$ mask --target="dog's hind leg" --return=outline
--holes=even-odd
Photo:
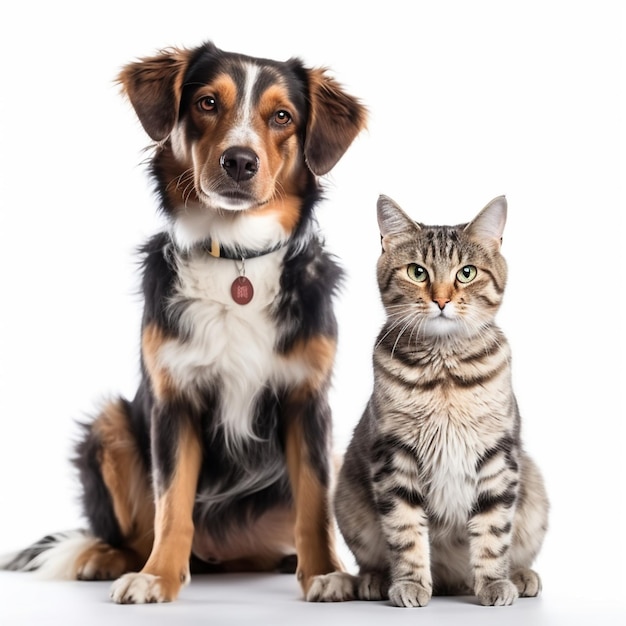
[[[76,562],[76,577],[85,580],[114,579],[127,572],[139,570],[147,559],[153,544],[154,505],[148,467],[140,452],[139,444],[131,426],[130,405],[121,399],[107,404],[93,422],[87,426],[86,436],[78,445],[75,463],[79,470],[83,486],[83,505],[92,530],[97,540],[79,555]]]

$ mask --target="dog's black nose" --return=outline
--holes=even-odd
[[[257,173],[259,165],[259,159],[255,152],[248,148],[239,146],[235,146],[225,150],[221,157],[220,162],[227,174],[237,182],[245,181],[251,179]]]

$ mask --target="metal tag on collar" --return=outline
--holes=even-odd
[[[248,304],[252,299],[254,295],[254,289],[252,284],[245,274],[245,260],[242,256],[241,263],[241,267],[238,268],[239,272],[239,276],[234,280],[231,286],[231,296],[235,303],[242,305]]]

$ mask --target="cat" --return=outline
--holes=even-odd
[[[541,547],[547,529],[549,505],[542,475],[521,446],[520,416],[511,384],[511,356],[509,344],[494,320],[503,298],[508,269],[500,250],[507,209],[505,196],[493,199],[470,223],[453,226],[429,226],[413,221],[391,198],[380,196],[377,207],[382,249],[377,266],[378,284],[387,319],[379,335],[373,354],[374,384],[372,396],[348,446],[337,481],[334,505],[338,526],[359,567],[358,576],[337,572],[317,577],[309,596],[319,601],[386,599],[398,607],[426,606],[433,594],[474,594],[482,605],[510,605],[519,597],[537,596],[542,588],[539,575],[530,568]]]

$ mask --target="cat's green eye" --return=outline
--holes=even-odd
[[[477,270],[475,266],[471,265],[467,265],[462,268],[458,271],[456,276],[458,281],[462,283],[467,283],[471,282],[475,278],[477,274]]]
[[[428,274],[426,270],[421,266],[417,264],[413,263],[407,266],[407,273],[410,279],[415,282],[419,283],[424,282],[428,278]]]

